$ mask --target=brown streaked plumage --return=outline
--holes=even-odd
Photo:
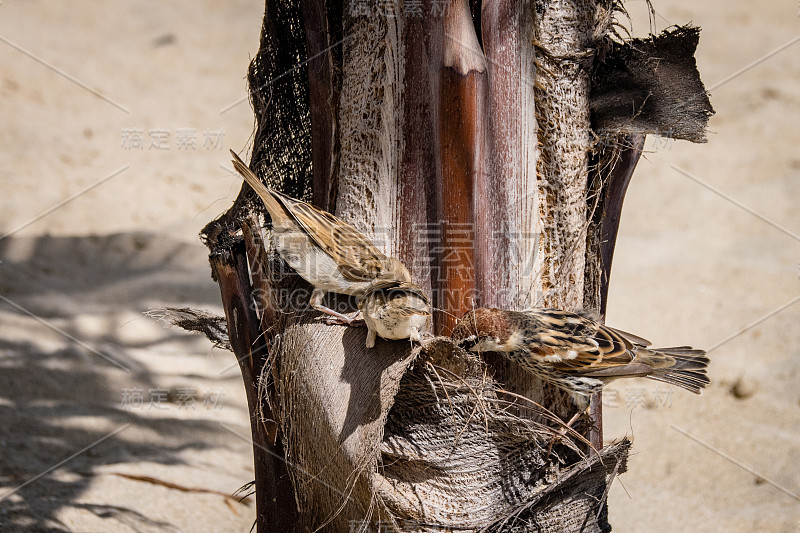
[[[407,338],[413,341],[419,341],[421,332],[429,328],[431,316],[429,298],[420,287],[412,283],[377,285],[366,293],[359,301],[358,306],[368,329],[366,348],[374,347],[376,335],[386,339],[398,340]]]
[[[265,204],[273,223],[272,243],[280,255],[298,274],[315,287],[310,304],[316,309],[336,317],[349,324],[352,320],[321,305],[325,291],[341,293],[361,297],[377,283],[399,284],[411,282],[411,277],[406,267],[396,259],[385,255],[364,235],[351,225],[327,212],[273,190],[264,185],[231,149],[234,167]]]
[[[649,341],[599,323],[588,316],[555,309],[531,309],[522,312],[482,308],[466,314],[458,323],[452,337],[468,350],[502,352],[525,369],[567,391],[585,396],[600,391],[606,382],[621,377],[645,377],[679,386],[698,395],[709,382],[706,372],[708,361],[704,351],[685,346],[668,348],[648,349]]]

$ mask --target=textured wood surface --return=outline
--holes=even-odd
[[[273,424],[268,425],[262,422],[263,409],[267,409],[268,420],[274,419],[267,406],[262,405],[258,384],[267,354],[264,336],[251,299],[252,289],[249,280],[249,272],[244,243],[240,242],[238,246],[232,247],[230,256],[211,255],[212,272],[219,285],[227,323],[230,343],[242,373],[251,421],[251,433],[253,441],[257,523],[259,533],[267,531],[289,531],[298,518],[294,501],[294,490],[289,477],[282,442],[277,439],[277,426]]]

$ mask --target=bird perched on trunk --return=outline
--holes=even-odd
[[[234,167],[263,201],[272,220],[272,242],[279,255],[304,279],[315,287],[310,300],[311,307],[352,326],[356,320],[321,305],[326,292],[340,293],[357,297],[369,330],[367,340],[368,348],[374,343],[375,334],[392,339],[418,337],[418,328],[430,315],[428,301],[421,288],[413,284],[407,268],[397,259],[384,255],[367,237],[351,225],[327,212],[268,188],[245,164],[231,149]],[[395,290],[393,298],[385,299],[388,289]]]
[[[429,328],[431,317],[429,299],[422,289],[412,283],[403,283],[397,285],[393,284],[381,287],[377,285],[369,291],[357,303],[368,329],[366,348],[374,347],[376,335],[386,339],[403,339],[408,338],[412,341],[420,341],[420,332]]]
[[[705,373],[709,361],[704,351],[685,346],[668,348],[648,349],[650,342],[634,335],[606,326],[585,315],[554,309],[529,309],[522,312],[482,308],[467,313],[458,323],[452,335],[459,345],[471,351],[503,352],[507,357],[538,377],[574,394],[585,397],[600,391],[606,382],[622,377],[645,377],[678,386],[698,395],[710,381]]]

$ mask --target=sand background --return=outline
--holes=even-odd
[[[254,123],[246,96],[245,70],[257,47],[263,6],[257,2],[56,2],[4,0],[0,5],[0,235],[0,303],[0,531],[248,531],[254,516],[253,507],[227,503],[223,496],[181,491],[121,477],[117,473],[151,476],[188,487],[201,487],[229,494],[253,478],[247,412],[240,376],[230,353],[212,349],[204,339],[166,328],[141,314],[152,305],[195,306],[222,313],[197,230],[231,203],[241,182],[228,171],[227,149],[245,150]],[[703,28],[697,60],[716,111],[707,145],[650,139],[626,199],[612,277],[607,323],[642,335],[661,345],[689,344],[710,349],[712,384],[701,398],[646,381],[623,382],[606,395],[606,439],[630,435],[635,440],[629,471],[611,489],[609,504],[614,531],[800,531],[800,210],[800,8],[795,1],[753,5],[749,2],[657,2],[656,29],[691,21]],[[650,25],[643,2],[628,2],[636,34],[645,34]]]

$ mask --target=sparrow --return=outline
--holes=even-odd
[[[421,341],[420,332],[429,328],[431,316],[429,299],[422,289],[413,283],[405,283],[376,285],[367,292],[358,302],[358,307],[368,330],[366,341],[366,347],[371,348],[375,346],[376,335],[386,339],[398,340],[407,338],[413,341]]]
[[[640,337],[603,325],[588,315],[553,309],[539,308],[520,311],[481,308],[468,312],[458,323],[451,336],[460,346],[471,351],[501,352],[524,369],[587,402],[590,395],[600,391],[607,382],[620,377],[644,377],[678,386],[699,395],[709,382],[706,371],[709,360],[704,351],[685,346],[667,348],[649,349],[650,342]]]
[[[326,291],[361,297],[376,286],[407,283],[411,283],[411,276],[405,265],[396,259],[385,255],[363,234],[354,227],[333,215],[304,202],[287,196],[269,188],[249,169],[236,153],[231,150],[234,168],[263,201],[273,223],[272,239],[273,245],[279,254],[301,277],[314,286],[310,301],[311,307],[350,325],[356,320],[321,305]]]

